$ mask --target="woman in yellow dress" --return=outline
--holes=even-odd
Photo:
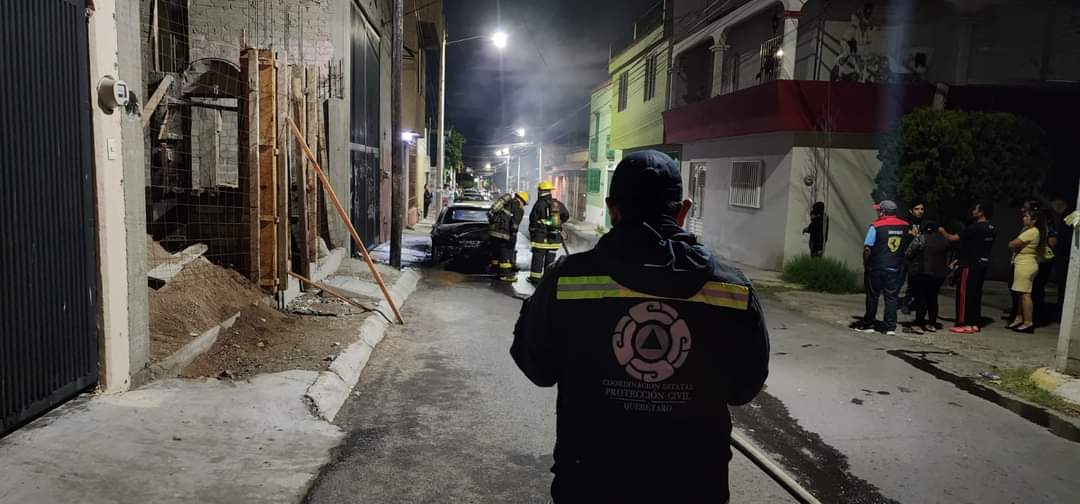
[[[1034,281],[1039,269],[1038,258],[1043,257],[1047,244],[1046,224],[1039,212],[1032,210],[1024,210],[1023,215],[1023,229],[1017,238],[1008,243],[1013,253],[1014,276],[1012,287],[1013,295],[1018,298],[1021,309],[1012,323],[1007,327],[1015,331],[1025,333],[1034,333],[1033,306],[1032,292]]]

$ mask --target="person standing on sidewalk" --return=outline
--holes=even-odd
[[[803,230],[803,234],[809,234],[809,243],[810,255],[813,257],[819,257],[823,256],[825,243],[827,239],[828,227],[828,222],[825,213],[825,206],[824,202],[818,201],[812,207],[810,214],[810,224]]]
[[[909,331],[916,334],[937,331],[939,308],[938,298],[940,290],[949,273],[948,262],[949,242],[937,231],[938,225],[933,221],[927,221],[909,246],[906,253],[909,260],[909,285],[913,300],[915,319]]]
[[[970,210],[970,217],[974,222],[962,230],[960,234],[949,233],[943,226],[938,231],[950,242],[959,242],[959,255],[955,262],[956,268],[955,272],[957,285],[956,306],[956,321],[954,327],[949,330],[954,333],[967,334],[979,332],[982,324],[982,299],[985,276],[991,260],[993,246],[996,236],[996,231],[990,220],[993,214],[993,203],[978,203]]]
[[[425,184],[424,191],[424,204],[423,217],[426,219],[429,215],[430,207],[434,197],[429,184]]]
[[[1013,252],[1013,265],[1014,277],[1011,288],[1016,304],[1020,307],[1020,311],[1007,328],[1021,333],[1033,333],[1035,326],[1034,321],[1035,305],[1032,294],[1035,281],[1040,269],[1039,258],[1045,254],[1047,246],[1047,235],[1045,222],[1042,221],[1041,212],[1034,210],[1028,210],[1023,213],[1023,222],[1024,228],[1017,238],[1009,242],[1009,247]]]
[[[530,299],[523,304],[510,353],[517,365],[532,382],[541,387],[558,386],[552,496],[555,503],[649,503],[728,502],[731,423],[729,405],[745,405],[761,391],[768,373],[769,349],[767,325],[753,288],[739,269],[719,261],[681,225],[693,203],[684,199],[679,164],[657,150],[629,154],[618,166],[611,181],[607,203],[614,227],[590,251],[568,256],[551,267]],[[648,483],[639,484],[637,474],[648,475]]]
[[[874,332],[879,298],[884,297],[885,301],[883,332],[891,336],[896,334],[900,284],[905,260],[905,250],[910,240],[909,223],[896,217],[897,205],[893,201],[885,200],[878,204],[879,217],[870,227],[864,241],[864,262],[869,278],[866,296],[866,311],[862,320],[854,326],[855,330],[862,332]]]
[[[906,220],[910,225],[909,232],[912,241],[921,234],[925,213],[925,203],[921,201],[917,201],[910,207]],[[913,308],[915,298],[912,286],[912,278],[913,274],[910,269],[908,261],[904,264],[904,273],[900,279],[906,283],[905,294],[901,297],[900,306],[901,311],[905,314],[909,314]]]
[[[505,194],[495,201],[488,213],[489,225],[489,236],[492,249],[492,266],[497,268],[500,280],[511,282],[516,280],[514,273],[514,258],[518,229],[524,216],[524,207],[528,201],[528,192],[519,192],[515,194]]]
[[[562,202],[552,196],[553,184],[545,180],[538,183],[538,198],[530,214],[529,225],[532,255],[531,271],[528,281],[534,284],[538,283],[543,276],[545,269],[554,262],[557,251],[561,248],[563,240],[562,233],[563,225],[569,218],[569,211]]]

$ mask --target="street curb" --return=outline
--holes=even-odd
[[[369,360],[371,353],[382,340],[389,325],[389,320],[393,320],[393,313],[384,299],[376,308],[377,313],[371,313],[361,324],[359,330],[359,340],[348,347],[332,361],[328,370],[320,372],[318,378],[306,391],[304,398],[310,402],[314,414],[327,421],[332,422],[344,404]],[[407,299],[416,289],[420,276],[415,270],[405,270],[390,290],[391,295],[401,309]]]
[[[230,329],[240,316],[239,312],[220,324],[208,330],[185,345],[171,355],[160,361],[154,363],[138,372],[132,379],[133,385],[137,386],[157,380],[177,377],[183,369],[200,356],[212,348],[216,342],[221,332]]]

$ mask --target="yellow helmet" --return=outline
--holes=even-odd
[[[516,193],[516,197],[523,201],[522,202],[527,204],[529,200],[529,196],[528,192],[522,191]]]
[[[543,191],[550,191],[554,190],[554,186],[550,181],[544,180],[545,181],[541,181],[538,185],[538,190]]]

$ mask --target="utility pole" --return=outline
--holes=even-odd
[[[390,264],[398,269],[402,266],[402,240],[405,204],[403,198],[405,188],[403,166],[402,109],[402,94],[401,90],[403,50],[403,0],[392,0],[392,17],[393,29],[392,33],[391,96],[391,117],[392,166],[391,189],[391,227]]]
[[[446,182],[445,159],[446,140],[445,121],[446,65],[446,56],[447,38],[446,27],[444,22],[441,40],[440,48],[438,112],[438,131],[437,170],[439,177],[436,189],[437,199],[437,206],[435,214],[437,217],[442,209],[442,204],[443,198],[449,198],[449,195],[444,192],[443,188]]]
[[[1070,261],[1064,300],[1060,301],[1063,307],[1059,333],[1059,338],[1057,354],[1057,366],[1059,371],[1073,375],[1080,376],[1080,291],[1080,246],[1080,221],[1073,221],[1072,233],[1067,235],[1070,242]],[[1078,197],[1077,206],[1073,208],[1080,212],[1080,197]],[[1065,235],[1058,238],[1065,239]]]

